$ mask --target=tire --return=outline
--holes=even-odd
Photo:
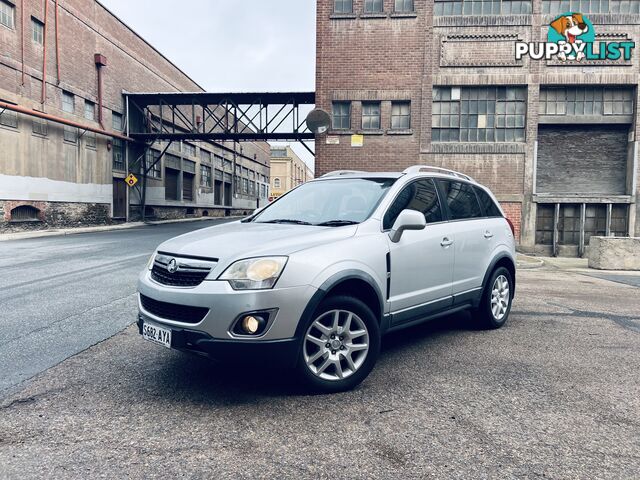
[[[370,373],[378,359],[380,348],[380,325],[370,308],[360,300],[347,296],[341,295],[327,298],[319,306],[304,326],[297,366],[298,372],[304,386],[317,393],[334,393],[352,389],[361,383]],[[348,333],[344,331],[345,326],[349,329]]]
[[[513,278],[509,270],[504,267],[498,267],[491,274],[482,295],[481,303],[476,313],[479,318],[481,327],[487,329],[496,329],[500,328],[507,322],[511,309],[514,291],[513,282]]]

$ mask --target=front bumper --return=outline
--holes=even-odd
[[[305,310],[317,289],[308,285],[296,287],[261,290],[234,291],[226,281],[205,281],[193,288],[181,288],[162,285],[152,280],[148,271],[144,271],[138,281],[138,290],[140,294],[160,302],[186,306],[203,307],[209,310],[202,320],[197,323],[179,322],[157,316],[145,310],[138,297],[139,316],[151,322],[170,327],[174,330],[185,329],[204,333],[213,339],[237,342],[245,341],[254,343],[290,339],[296,336],[298,324]],[[232,326],[242,313],[273,310],[274,314],[265,333],[259,337],[249,339],[235,337],[230,332]]]
[[[297,338],[261,341],[234,339],[215,339],[203,332],[187,328],[171,327],[171,348],[186,352],[193,353],[224,362],[230,362],[240,365],[252,365],[286,367],[295,367],[300,345]],[[144,317],[139,315],[137,323],[139,333],[142,334]]]

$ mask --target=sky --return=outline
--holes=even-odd
[[[99,0],[108,8],[207,91],[216,92],[283,91],[315,91],[315,0],[180,0]],[[312,167],[314,158],[300,145],[293,144],[293,149]]]

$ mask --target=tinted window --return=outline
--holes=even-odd
[[[499,209],[493,200],[487,192],[479,188],[474,188],[484,212],[484,216],[489,217],[503,217]]]
[[[482,217],[482,212],[478,200],[471,185],[464,183],[438,180],[444,193],[450,214],[451,220],[455,220]]]
[[[394,201],[385,215],[383,225],[383,229],[391,229],[394,223],[401,211],[405,209],[415,210],[424,214],[427,223],[439,222],[443,220],[440,204],[434,182],[428,178],[424,180],[416,181],[405,187]]]

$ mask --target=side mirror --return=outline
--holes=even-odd
[[[424,215],[420,212],[413,210],[405,209],[398,216],[389,234],[391,241],[395,243],[399,242],[405,230],[423,230],[426,226],[426,221]]]

